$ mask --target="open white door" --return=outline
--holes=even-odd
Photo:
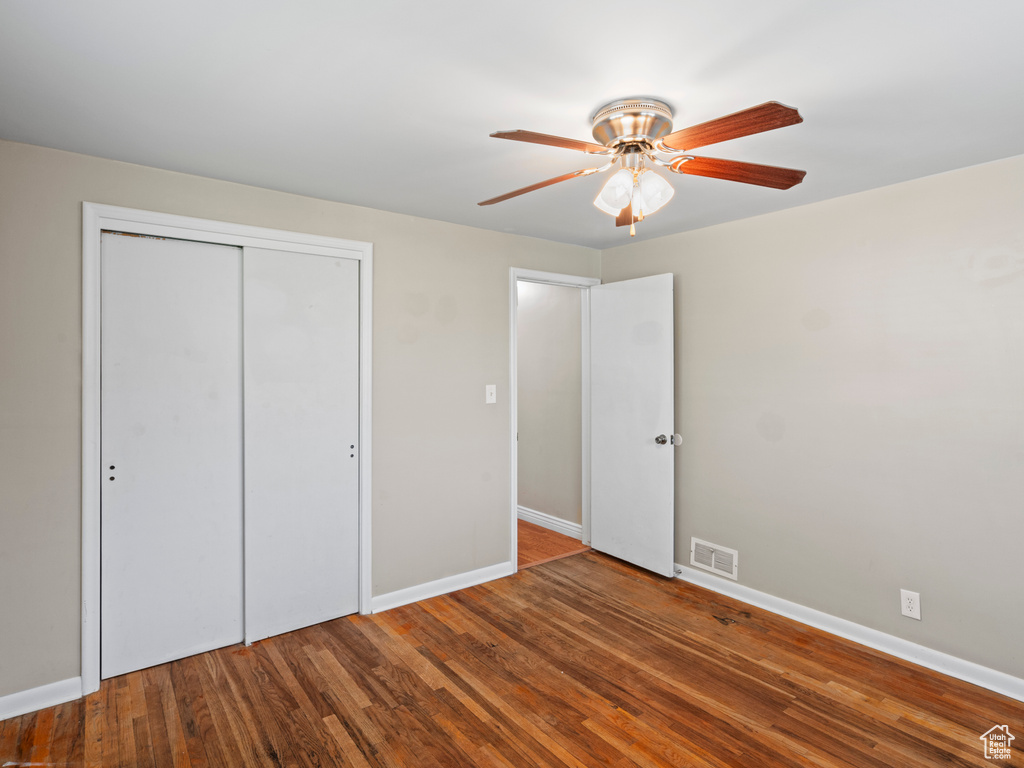
[[[591,547],[669,578],[674,575],[674,364],[673,275],[665,274],[591,287]]]

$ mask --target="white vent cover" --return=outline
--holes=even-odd
[[[738,552],[734,550],[691,537],[691,550],[690,565],[736,580],[738,575]]]

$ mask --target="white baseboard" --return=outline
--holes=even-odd
[[[1024,680],[1007,674],[829,614],[788,601],[686,566],[676,564],[677,578],[725,595],[913,663],[973,684],[1020,701],[1024,701]]]
[[[582,541],[582,525],[569,522],[557,517],[522,506],[517,506],[517,518],[574,538]]]
[[[81,677],[75,677],[0,697],[0,721],[49,707],[58,705],[81,697],[83,693]]]
[[[513,564],[509,561],[444,578],[378,596],[372,597],[371,610],[375,613],[466,588],[511,575],[516,572]]]

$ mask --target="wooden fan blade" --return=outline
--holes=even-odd
[[[611,150],[607,147],[594,143],[570,139],[523,130],[515,130],[513,131],[500,131],[490,134],[491,137],[539,144],[576,150],[591,154],[608,154]]]
[[[667,147],[677,150],[688,150],[799,123],[803,120],[797,110],[777,102],[772,101],[736,113],[671,133],[662,140]]]
[[[689,160],[681,157],[670,165],[671,170],[681,174],[696,175],[781,189],[788,189],[802,181],[807,172],[800,170],[712,158],[694,157]]]
[[[572,172],[540,182],[534,184],[479,203],[477,204],[481,206],[490,205],[539,189],[564,181],[577,177],[591,175],[599,170],[595,168],[589,168]]]
[[[631,203],[630,203],[621,209],[616,219],[616,226],[618,227],[631,225],[634,222]]]

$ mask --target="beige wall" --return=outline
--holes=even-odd
[[[580,525],[582,500],[581,305],[580,289],[520,281],[518,285],[517,338],[518,504]]]
[[[786,211],[606,251],[601,261],[604,282],[666,272],[675,273],[677,428],[685,441],[677,454],[677,562],[687,562],[690,536],[739,549],[741,584],[1024,678],[1024,614],[1022,607],[1024,518],[1024,156]],[[899,616],[899,588],[921,592],[922,622]]]
[[[600,258],[596,251],[281,193],[25,145],[0,141],[0,614],[0,696],[80,674],[80,569],[81,203],[87,201],[373,242],[375,250],[373,436],[373,593],[380,594],[509,560],[509,414],[508,283],[510,266],[597,276]],[[484,385],[498,385],[498,405],[484,406]]]
[[[678,430],[685,436],[677,460],[678,560],[684,563],[691,534],[741,550],[740,583],[1024,678],[1024,614],[1018,610],[1024,563],[1014,552],[1024,538],[1024,212],[1024,157],[605,252],[545,242],[0,141],[0,696],[79,675],[80,526],[81,202],[88,201],[369,241],[375,245],[374,336],[374,594],[379,594],[508,560],[508,268],[514,266],[617,280],[668,271],[676,273]],[[923,622],[900,618],[897,607],[900,586],[922,592]],[[498,384],[498,406],[483,405],[483,386]]]

